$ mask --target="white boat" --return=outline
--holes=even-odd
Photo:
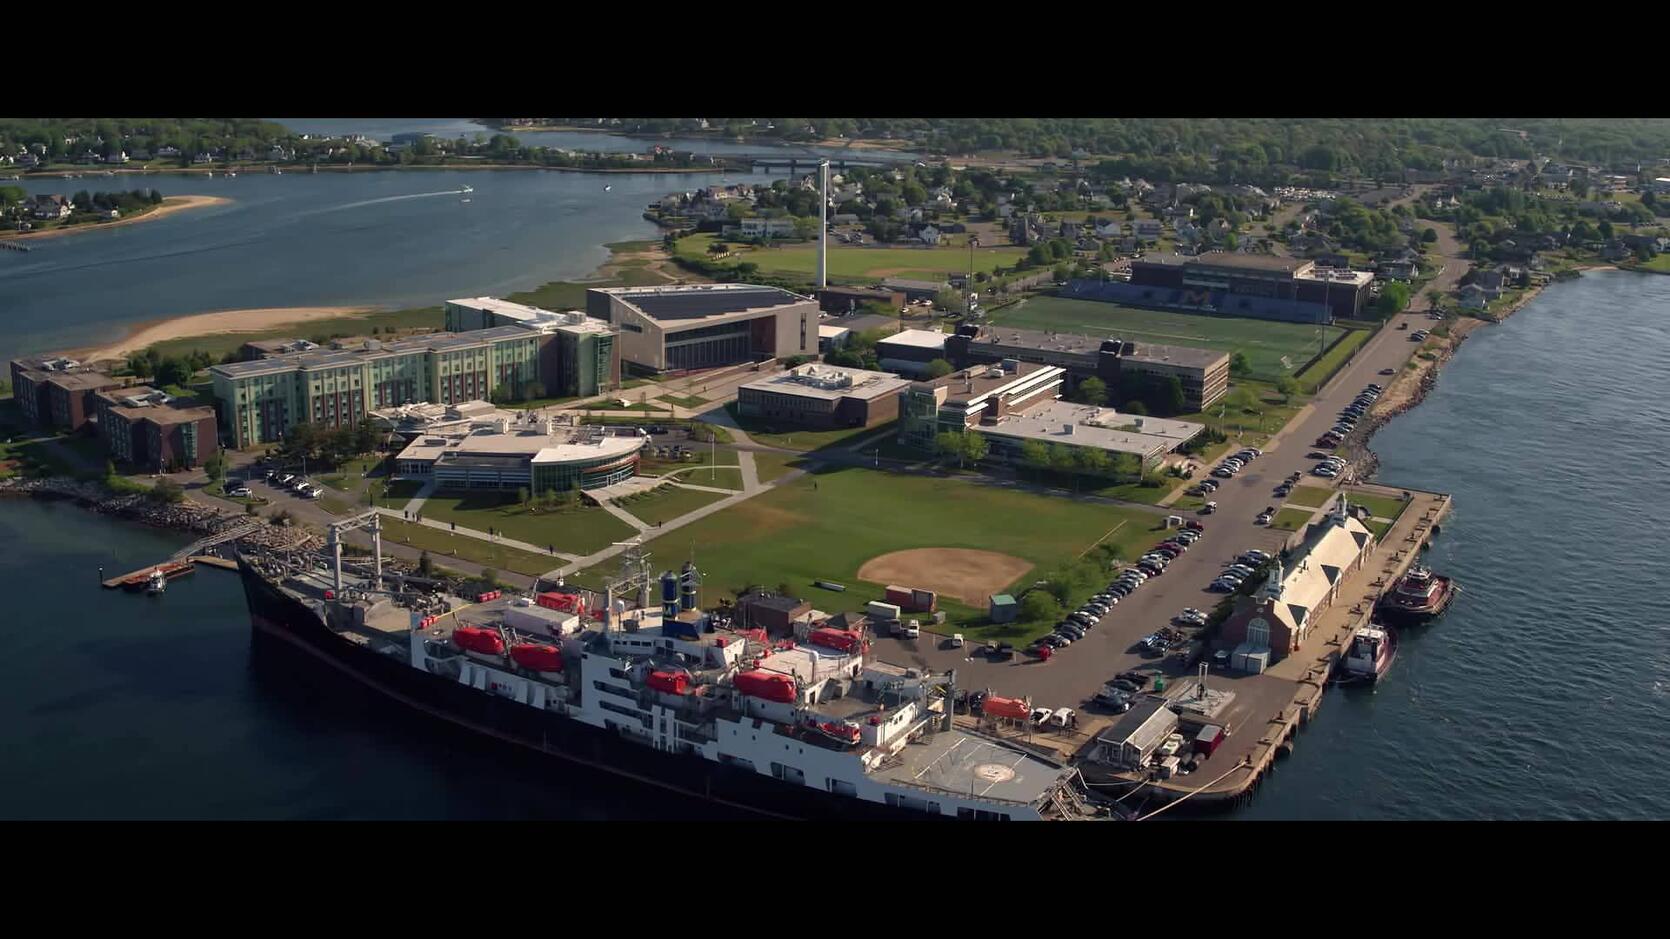
[[[461,193],[473,193],[473,187],[466,185],[461,188]]]
[[[237,173],[236,172],[228,171],[225,175],[229,178],[236,177]]]
[[[167,583],[167,577],[159,567],[152,572],[147,581],[145,592],[149,595],[160,595],[165,591]]]
[[[612,190],[612,185],[606,185],[604,191],[608,192]]]
[[[468,198],[463,198],[465,199],[461,199],[461,204],[467,204],[472,202],[472,200]]]

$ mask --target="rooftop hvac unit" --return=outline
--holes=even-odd
[[[1074,426],[1071,422],[1063,424],[1063,433],[1067,435],[1074,435]]]
[[[988,378],[1001,378],[1005,371],[999,366],[993,366],[988,370],[987,375]]]

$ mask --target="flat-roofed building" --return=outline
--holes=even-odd
[[[79,361],[58,355],[42,355],[18,358],[10,361],[9,366],[14,398],[24,418],[34,425],[51,426],[51,404],[41,387],[42,383],[53,376],[84,373],[90,371]]]
[[[784,373],[741,386],[738,390],[738,411],[742,416],[819,428],[866,427],[892,420],[898,416],[899,392],[911,382],[888,373],[811,363],[796,367]]]
[[[45,426],[79,432],[98,413],[94,394],[104,389],[121,386],[121,381],[98,372],[80,371],[47,373],[37,381],[35,392],[37,422]]]
[[[1307,259],[1243,253],[1211,253],[1194,257],[1171,254],[1152,255],[1132,262],[1129,285],[1111,284],[1099,289],[1110,294],[1140,296],[1140,288],[1159,288],[1172,293],[1151,298],[1160,306],[1197,306],[1219,314],[1323,323],[1334,317],[1357,318],[1367,302],[1372,273],[1326,269]],[[1293,302],[1284,314],[1281,308],[1251,302],[1255,299]],[[1124,298],[1124,302],[1140,305],[1140,301]]]
[[[1132,342],[1119,339],[1003,327],[964,325],[945,341],[946,358],[959,369],[1011,359],[1057,366],[1066,371],[1066,389],[1071,390],[1088,377],[1098,377],[1115,393],[1122,387],[1122,375],[1131,374],[1158,381],[1174,375],[1182,384],[1186,412],[1200,412],[1227,393],[1230,357],[1227,353],[1199,348]]]
[[[918,377],[925,376],[932,361],[946,358],[947,334],[932,330],[906,329],[878,341],[875,347],[879,367],[885,370]]]
[[[896,312],[903,307],[907,298],[902,291],[883,288],[832,286],[821,289],[817,293],[820,309],[824,312],[840,315],[856,312],[867,303],[881,303]]]
[[[370,413],[370,418],[377,427],[407,441],[418,436],[466,432],[471,424],[482,424],[502,419],[516,419],[517,414],[497,407],[489,402],[477,400],[453,405],[444,405],[426,402],[406,404],[375,410]]]
[[[280,440],[291,426],[306,422],[332,427],[352,426],[375,410],[429,400],[445,406],[490,398],[501,392],[520,398],[538,381],[540,352],[545,336],[519,326],[502,326],[459,334],[439,333],[388,342],[370,339],[355,343],[333,342],[332,347],[216,366],[210,368],[223,428],[235,448]]]
[[[434,481],[440,489],[527,489],[536,496],[549,491],[590,490],[612,485],[636,474],[643,437],[609,434],[607,427],[577,426],[530,413],[519,419],[502,419],[470,425],[466,430],[417,436],[396,456],[396,475],[402,478]]]
[[[702,284],[673,286],[592,288],[587,293],[587,314],[608,322],[619,331],[621,358],[635,370],[645,373],[677,372],[815,354],[818,342],[817,301],[779,288],[741,284]]]
[[[1122,455],[1134,457],[1143,470],[1158,465],[1164,457],[1202,432],[1204,424],[1120,413],[1113,409],[1072,403],[1058,399],[1065,373],[1061,367],[1010,359],[996,365],[982,365],[930,381],[913,383],[900,394],[900,442],[930,450],[940,432],[976,431],[987,439],[989,459],[1017,463],[1025,458],[1029,443],[1073,449],[1094,449],[1109,455],[1109,472],[1116,471],[1112,458]]]
[[[896,278],[883,280],[882,289],[903,294],[908,300],[934,299],[938,296],[939,292],[948,288],[948,284],[942,281],[938,282]]]

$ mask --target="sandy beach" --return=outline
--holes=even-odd
[[[87,361],[124,358],[130,353],[164,341],[213,334],[255,333],[318,320],[372,312],[368,307],[303,307],[227,310],[154,320],[134,326],[126,337],[112,345],[72,350],[69,354]]]
[[[233,200],[221,196],[183,195],[166,197],[161,205],[142,215],[105,222],[85,223],[69,227],[37,232],[10,232],[0,233],[0,238],[15,240],[49,239],[88,231],[103,230],[126,225],[143,223],[191,209],[216,205],[230,204]]]

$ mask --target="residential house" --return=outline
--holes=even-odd
[[[860,218],[858,215],[849,213],[837,213],[829,217],[830,224],[835,225],[854,225],[859,224]]]
[[[1412,260],[1393,259],[1380,261],[1377,266],[1377,274],[1382,279],[1405,281],[1413,280],[1417,276],[1418,270],[1416,263]]]
[[[99,154],[91,150],[86,150],[78,160],[80,164],[91,165],[100,163],[102,159]]]
[[[1620,242],[1613,242],[1606,245],[1601,249],[1600,254],[1604,260],[1613,261],[1625,260],[1631,256],[1632,252]]]
[[[922,228],[917,234],[918,239],[927,245],[936,246],[940,243],[941,233],[935,226],[930,225]]]
[[[61,219],[66,218],[73,212],[73,204],[70,199],[60,194],[41,194],[35,196],[31,206],[31,213],[35,219]]]
[[[182,154],[180,148],[169,145],[165,145],[157,148],[156,155],[161,158],[179,157]]]
[[[215,154],[210,151],[203,151],[195,154],[192,158],[192,163],[200,165],[214,162],[216,158]]]
[[[1082,228],[1082,223],[1064,220],[1059,223],[1059,229],[1058,236],[1065,239],[1073,240],[1077,239]]]
[[[791,218],[745,218],[739,221],[738,230],[742,237],[748,238],[793,236],[796,231],[795,220]]]
[[[1184,204],[1163,208],[1160,213],[1164,218],[1175,224],[1184,221],[1192,220],[1195,216],[1195,208],[1191,205]]]
[[[147,148],[141,147],[137,147],[130,153],[133,160],[143,161],[151,159],[151,154]]]
[[[1176,239],[1180,244],[1197,245],[1203,238],[1203,234],[1200,228],[1187,221],[1182,221],[1176,227]]]
[[[1504,283],[1504,276],[1500,270],[1475,271],[1472,283],[1480,288],[1488,300],[1498,299],[1502,294]]]
[[[1346,270],[1350,268],[1350,260],[1347,255],[1333,251],[1326,251],[1312,255],[1312,258],[1318,267],[1330,268],[1338,270]]]
[[[1095,227],[1096,235],[1101,238],[1118,238],[1121,234],[1121,227],[1119,223],[1115,221],[1107,221]]]
[[[281,145],[275,144],[269,148],[266,158],[271,161],[286,161],[292,159],[294,155],[293,151],[287,149]]]
[[[130,158],[126,151],[121,149],[118,149],[103,158],[105,163],[110,164],[124,164],[128,162]]]
[[[1670,178],[1664,177],[1657,177],[1651,182],[1651,187],[1655,194],[1670,194]]]
[[[1205,225],[1205,231],[1211,236],[1215,238],[1221,239],[1231,233],[1231,227],[1228,220],[1220,217],[1214,219]]]
[[[1458,293],[1460,306],[1465,309],[1483,309],[1488,306],[1489,300],[1486,296],[1484,290],[1476,284],[1468,284],[1461,287]]]
[[[41,160],[34,153],[25,153],[17,157],[16,162],[18,166],[25,167],[34,167],[40,164]]]
[[[1132,223],[1131,228],[1135,236],[1144,240],[1157,240],[1163,235],[1163,223],[1155,219],[1141,219]]]

